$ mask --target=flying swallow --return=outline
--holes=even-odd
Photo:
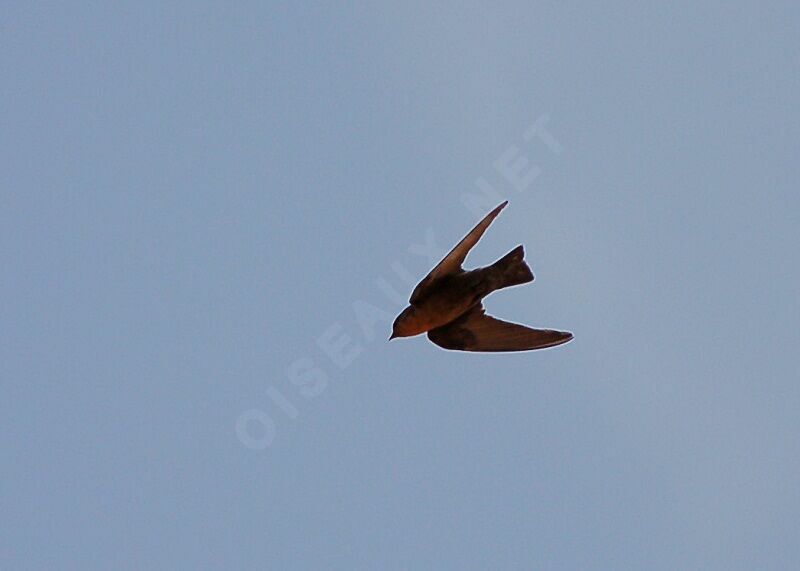
[[[518,246],[490,266],[466,271],[461,267],[467,255],[509,201],[505,201],[484,217],[430,272],[414,289],[410,298],[410,305],[401,312],[394,322],[391,338],[414,336],[425,332],[432,342],[446,349],[482,352],[523,351],[555,346],[569,341],[574,336],[568,332],[538,329],[504,321],[487,315],[482,304],[483,298],[496,290],[533,281],[534,277],[524,258],[523,245]]]

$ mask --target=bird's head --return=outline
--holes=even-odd
[[[392,333],[389,340],[399,337],[407,337],[417,335],[426,331],[423,321],[416,308],[412,306],[408,306],[402,311],[394,321]]]

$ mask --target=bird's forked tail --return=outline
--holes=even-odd
[[[526,283],[533,281],[534,277],[528,265],[524,260],[524,249],[521,244],[490,266],[496,271],[497,279],[497,289],[503,288]]]

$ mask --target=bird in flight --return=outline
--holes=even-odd
[[[480,352],[502,352],[521,351],[552,347],[569,341],[574,336],[568,332],[530,328],[526,326],[501,320],[485,314],[482,299],[496,290],[533,281],[534,277],[524,258],[523,245],[517,247],[488,267],[464,270],[462,265],[467,255],[509,201],[505,201],[484,217],[429,273],[414,289],[410,298],[410,305],[401,312],[394,322],[390,339],[414,336],[425,332],[432,342],[445,349]]]

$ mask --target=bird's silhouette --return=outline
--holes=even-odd
[[[568,332],[530,328],[526,326],[500,320],[486,314],[482,302],[483,298],[496,290],[533,281],[534,277],[524,258],[523,245],[518,246],[490,266],[471,270],[464,270],[462,265],[467,255],[509,201],[505,201],[484,217],[430,272],[415,288],[410,298],[410,305],[401,312],[394,322],[390,339],[413,336],[426,332],[432,342],[446,349],[485,352],[522,351],[556,346],[571,340],[573,335]]]

